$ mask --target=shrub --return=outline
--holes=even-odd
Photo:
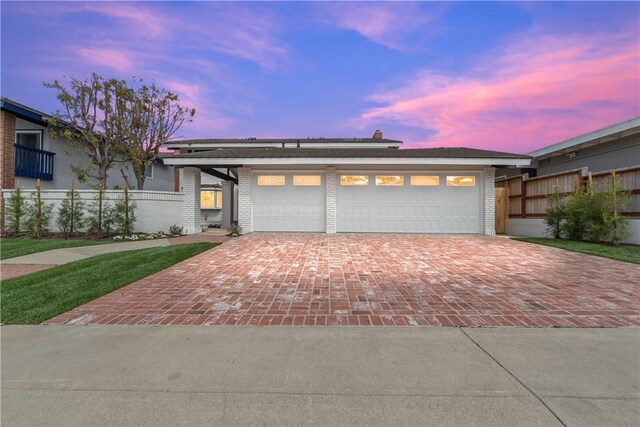
[[[585,239],[590,221],[590,198],[584,190],[583,185],[578,185],[572,195],[568,197],[566,204],[566,220],[561,223],[561,233],[566,239],[580,241]]]
[[[104,190],[102,186],[99,186],[98,188],[92,204],[89,206],[88,211],[90,215],[88,219],[88,228],[91,233],[95,233],[98,238],[106,234],[110,234],[114,229],[116,220],[114,208],[104,197]]]
[[[16,235],[20,233],[23,225],[22,220],[25,213],[25,206],[26,202],[21,189],[18,185],[11,193],[10,197],[7,199],[5,211],[5,224],[9,233]]]
[[[32,194],[33,203],[27,206],[25,211],[26,215],[25,220],[25,226],[32,238],[39,239],[43,237],[48,231],[48,225],[52,216],[53,205],[47,203],[42,200],[42,195],[40,181],[38,180],[36,185],[36,189]]]
[[[183,229],[184,228],[175,224],[169,227],[169,234],[173,236],[178,236],[182,235]]]
[[[611,235],[610,242],[617,247],[621,241],[624,240],[630,236],[630,232],[628,230],[628,218],[620,214],[620,210],[628,206],[630,193],[628,191],[620,190],[620,186],[615,171],[612,171],[610,178],[610,183],[607,189],[611,203],[611,213],[609,217],[609,223],[611,231]]]
[[[237,237],[241,235],[242,233],[242,228],[236,223],[234,223],[228,230],[231,236],[233,237]]]
[[[545,221],[547,225],[547,232],[556,239],[561,237],[561,226],[562,222],[566,217],[565,197],[560,192],[560,187],[556,185],[552,194],[547,197],[547,205]]]
[[[135,213],[136,206],[135,201],[131,200],[129,196],[129,191],[126,185],[123,190],[123,196],[116,201],[114,209],[115,211],[115,215],[116,229],[121,233],[127,235],[133,234],[133,226],[136,220]]]
[[[71,189],[67,192],[66,197],[62,202],[58,210],[56,222],[61,232],[65,234],[65,238],[69,238],[76,231],[84,226],[85,219],[84,216],[85,203],[80,198],[79,194],[75,188],[74,184],[72,184]]]

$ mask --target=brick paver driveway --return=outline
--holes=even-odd
[[[229,242],[52,319],[47,323],[98,324],[333,325],[398,325],[582,327],[640,325],[640,266],[548,247],[483,236],[351,234],[268,234],[254,233]]]

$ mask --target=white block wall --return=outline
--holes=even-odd
[[[491,167],[483,168],[483,184],[484,206],[483,219],[484,217],[484,235],[496,235],[495,228],[495,168]]]
[[[238,170],[238,224],[242,229],[242,233],[244,234],[252,232],[252,214],[251,193],[252,173],[250,167],[240,167]]]
[[[334,167],[327,167],[326,172],[326,210],[325,214],[326,222],[326,234],[336,234],[336,175]]]
[[[193,234],[202,232],[200,202],[201,178],[201,172],[199,168],[189,167],[183,168],[182,179],[182,191],[184,195],[184,200],[182,212],[182,225],[184,234]]]
[[[223,180],[221,184],[222,186],[222,217],[221,226],[224,228],[228,228],[231,226],[232,218],[234,183],[231,181]]]
[[[136,221],[134,225],[134,231],[138,232],[151,233],[161,231],[168,233],[170,225],[182,225],[182,218],[183,194],[174,192],[148,191],[129,190],[129,197],[135,201],[136,207],[135,211]],[[58,210],[62,201],[66,198],[67,190],[56,190],[42,189],[41,198],[47,203],[53,205],[53,214],[48,229],[52,232],[58,232],[59,230],[55,223]],[[104,195],[104,202],[112,206],[116,200],[123,197],[123,192],[119,190],[105,190]],[[80,198],[87,207],[92,204],[98,191],[92,190],[78,190]],[[33,189],[22,189],[26,202],[31,203]],[[11,194],[12,190],[1,190],[5,203]]]

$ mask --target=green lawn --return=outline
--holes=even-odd
[[[585,253],[632,263],[640,264],[640,247],[636,246],[627,246],[615,247],[603,244],[548,238],[514,238],[514,240],[551,246],[577,252]]]
[[[55,249],[97,245],[108,243],[113,243],[113,240],[75,240],[53,239],[39,239],[17,238],[2,238],[0,241],[0,258],[2,260],[49,250]]]
[[[209,249],[218,244],[212,243],[196,243],[105,254],[66,264],[46,270],[0,282],[1,309],[0,318],[3,324],[36,324],[83,304]]]

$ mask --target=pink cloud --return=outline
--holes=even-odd
[[[411,43],[403,40],[410,33],[431,22],[433,17],[423,11],[418,3],[398,2],[346,2],[344,3],[326,3],[322,6],[327,15],[323,22],[345,29],[354,31],[376,43],[381,44],[395,50],[405,51],[416,49]]]
[[[133,69],[135,65],[134,55],[124,50],[108,48],[79,48],[77,51],[78,56],[88,63],[113,69],[119,72],[127,72]]]
[[[470,146],[518,152],[524,152],[629,118],[640,113],[639,91],[640,55],[635,34],[615,35],[537,35],[519,39],[498,52],[478,59],[476,67],[464,75],[456,77],[425,69],[393,88],[382,88],[368,98],[381,106],[365,111],[355,123],[363,126],[386,121],[436,133],[428,139],[409,141],[412,145],[427,146]]]
[[[134,31],[139,36],[156,39],[161,37],[167,34],[167,30],[171,25],[171,20],[149,8],[133,2],[84,2],[79,4],[82,10],[94,12],[113,18],[119,23],[127,26],[130,31]]]
[[[220,111],[207,95],[200,84],[182,81],[167,77],[159,81],[160,86],[166,89],[178,94],[180,98],[180,103],[183,107],[196,109],[196,114],[192,123],[185,123],[177,135],[174,135],[174,139],[186,137],[191,138],[201,138],[210,137],[229,128],[234,122]]]

